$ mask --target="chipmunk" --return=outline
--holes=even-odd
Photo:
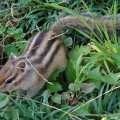
[[[44,85],[50,76],[55,70],[66,66],[67,62],[67,60],[66,49],[64,45],[61,41],[60,34],[61,34],[67,30],[72,26],[73,27],[81,30],[87,33],[90,33],[91,31],[90,29],[86,27],[77,16],[71,15],[72,16],[67,16],[63,18],[62,18],[51,25],[50,29],[47,31],[40,32],[33,37],[32,40],[28,43],[23,52],[20,56],[17,56],[13,54],[9,57],[9,59],[0,72],[0,92],[4,92],[7,91],[11,92],[13,91],[17,91],[17,96],[19,96],[23,91],[27,91],[27,92],[26,96],[30,98],[37,94],[40,89],[43,88]],[[107,29],[110,34],[113,34],[114,30],[113,29],[114,27],[113,20],[111,20],[109,16],[104,18],[99,18],[98,20],[102,27],[106,26]],[[91,16],[87,15],[81,15],[80,17],[91,27],[93,28],[96,33],[99,33],[99,30],[97,28],[95,21]],[[119,35],[120,33],[120,15],[117,15],[117,20],[115,26],[116,33]]]

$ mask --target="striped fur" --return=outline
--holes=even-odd
[[[43,32],[39,33],[30,41],[21,55],[22,56],[16,57],[17,56],[12,56],[0,72],[0,76],[1,74],[3,77],[3,72],[5,75],[6,68],[7,68],[10,73],[9,74],[6,78],[0,80],[0,91],[3,92],[8,91],[10,92],[14,90],[17,90],[21,92],[20,90],[26,90],[27,92],[27,96],[30,97],[34,96],[38,91],[42,88],[46,81],[44,80],[48,80],[49,76],[51,75],[53,71],[61,67],[65,67],[65,66],[67,62],[66,51],[65,47],[61,42],[60,38],[58,37],[53,37],[56,35],[51,31],[47,32]],[[32,68],[34,67],[39,73],[39,74]],[[11,73],[9,70],[12,69]],[[33,66],[30,65],[32,64]],[[42,78],[41,76],[42,74]]]
[[[86,27],[80,20],[78,17],[74,16],[68,16],[66,17],[61,19],[53,24],[48,31],[42,32],[40,32],[34,36],[25,48],[22,54],[18,57],[12,54],[7,62],[0,72],[0,92],[10,91],[18,91],[18,96],[23,90],[27,91],[27,97],[31,97],[38,93],[38,91],[42,88],[49,77],[55,70],[61,67],[65,67],[67,62],[66,51],[65,47],[61,41],[59,34],[60,34],[68,29],[69,29],[70,26],[75,27],[87,33],[91,33],[91,30]],[[101,18],[100,17],[99,22],[103,28],[105,25],[108,30],[109,34],[114,32],[113,27],[114,27],[113,20],[111,22],[110,17],[104,17],[106,18]],[[91,16],[87,15],[81,15],[82,19],[93,28],[94,31],[99,34],[99,30],[97,30],[96,22],[95,21]],[[119,36],[120,26],[120,15],[118,15],[117,18],[116,25],[115,23],[116,28],[116,32]]]

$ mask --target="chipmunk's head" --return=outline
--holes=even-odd
[[[17,89],[21,89],[18,87],[21,82],[24,81],[25,76],[28,75],[25,73],[28,73],[30,69],[29,70],[29,66],[27,62],[24,57],[18,57],[13,54],[10,55],[12,56],[10,56],[8,61],[0,71],[0,92],[4,92],[8,91],[10,92]]]

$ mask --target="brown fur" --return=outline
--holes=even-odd
[[[95,19],[89,15],[83,14],[82,15],[76,16],[69,16],[62,18],[58,21],[56,22],[52,25],[50,30],[56,33],[57,34],[59,34],[67,29],[68,29],[69,26],[74,27],[84,31],[85,32],[90,33],[91,31],[90,29],[86,27],[81,20],[81,19],[85,21],[90,27],[91,28],[98,32],[97,30],[97,26],[95,26],[99,24],[99,28],[101,25],[101,30],[105,25],[107,29],[110,34],[113,34],[114,33],[113,29],[114,31],[114,23],[113,16],[105,16],[101,18]],[[120,14],[117,15],[117,20],[115,26],[116,33],[120,35]]]
[[[6,64],[2,69],[0,72],[0,92],[10,91],[18,91],[18,96],[23,90],[27,91],[27,97],[31,97],[37,94],[39,90],[43,87],[46,82],[51,74],[57,69],[62,68],[60,67],[65,67],[67,63],[66,51],[65,47],[61,41],[60,37],[57,37],[59,34],[67,30],[71,26],[79,29],[84,31],[85,32],[90,33],[91,31],[82,23],[78,17],[74,16],[68,16],[64,18],[62,18],[53,24],[50,29],[47,33],[38,33],[31,41],[27,46],[22,54],[18,57],[14,55],[12,55]],[[110,17],[101,18],[95,22],[95,21],[92,17],[85,15],[81,15],[82,19],[93,28],[95,32],[99,32],[97,29],[96,25],[97,23],[96,22],[100,23],[103,28],[104,24],[108,30],[109,33],[113,33],[113,26],[114,28],[113,20],[110,20]],[[117,16],[117,21],[115,25],[116,27],[116,33],[119,34],[120,22],[120,15]],[[39,46],[35,44],[40,43]],[[40,38],[43,41],[39,41]],[[34,51],[32,50],[34,45]]]

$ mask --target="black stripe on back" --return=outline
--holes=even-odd
[[[36,54],[35,53],[38,47],[40,47],[40,45],[44,39],[44,38],[46,34],[45,30],[44,32],[41,32],[41,34],[37,36],[37,37],[33,46],[32,50],[30,51],[30,55]],[[33,39],[34,39],[34,38],[33,37]]]
[[[46,67],[48,68],[54,59],[55,56],[58,52],[62,44],[61,43],[57,45],[49,60],[45,66]]]
[[[49,40],[44,50],[40,55],[40,58],[38,58],[33,62],[36,63],[41,63],[42,62],[44,58],[50,50],[52,46],[54,43],[58,38],[54,38],[50,40]],[[38,59],[39,59],[39,60],[38,61]]]

